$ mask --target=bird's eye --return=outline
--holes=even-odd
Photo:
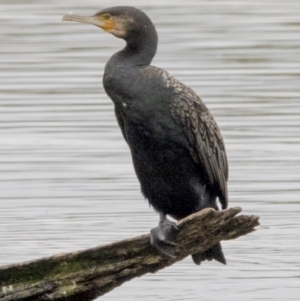
[[[104,14],[102,15],[103,19],[108,20],[112,17],[111,16],[110,14]]]

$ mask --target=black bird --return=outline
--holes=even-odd
[[[228,198],[227,188],[228,172],[228,167],[224,143],[219,129],[212,115],[204,103],[193,90],[176,79],[164,70],[150,65],[157,49],[158,39],[156,29],[147,15],[139,9],[128,6],[119,6],[105,9],[90,17],[86,17],[71,15],[64,15],[63,20],[94,24],[117,37],[125,40],[126,44],[125,48],[113,55],[106,65],[103,80],[105,91],[115,104],[115,114],[123,135],[130,148],[135,171],[140,182],[142,192],[160,216],[159,226],[151,230],[151,241],[156,247],[169,256],[175,256],[175,249],[177,229],[175,223],[167,219],[167,215],[179,220],[193,213],[208,207],[218,210],[217,201],[218,197],[223,209],[227,208]],[[220,243],[203,253],[197,253],[192,256],[195,263],[200,265],[201,261],[214,259],[226,265],[226,261]]]

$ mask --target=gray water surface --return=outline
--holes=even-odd
[[[300,290],[300,196],[300,32],[300,2],[296,0],[192,1],[135,1],[125,2],[143,9],[156,25],[160,42],[153,64],[166,69],[197,92],[212,111],[221,129],[226,144],[230,170],[229,193],[231,206],[241,206],[246,214],[261,215],[261,226],[257,232],[239,239],[222,243],[228,264],[223,266],[215,262],[207,262],[197,268],[190,258],[158,273],[134,280],[104,296],[101,300],[224,300],[299,300]],[[61,22],[62,14],[71,13],[90,15],[107,6],[125,4],[124,1],[40,1],[2,0],[0,6],[0,128],[0,264],[4,265],[56,254],[83,249],[146,233],[157,224],[158,218],[142,196],[134,173],[128,148],[123,139],[114,117],[112,104],[102,88],[103,69],[108,58],[123,46],[124,42],[91,25]]]

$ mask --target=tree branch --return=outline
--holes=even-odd
[[[0,301],[35,301],[50,300],[61,301],[66,300],[71,301],[92,300],[108,292],[127,281],[147,273],[152,273],[171,265],[191,254],[207,250],[220,241],[233,239],[252,232],[259,223],[257,216],[236,215],[241,212],[241,208],[236,207],[221,211],[216,211],[209,208],[189,216],[177,223],[179,230],[176,248],[177,258],[170,258],[160,253],[150,245],[150,239],[149,234],[82,251],[59,255],[23,263],[0,267]]]

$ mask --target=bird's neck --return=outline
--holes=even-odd
[[[157,48],[158,41],[156,31],[154,27],[145,30],[141,33],[137,35],[126,40],[126,46],[120,53],[124,59],[128,60],[132,64],[137,66],[150,65],[153,58],[154,58]]]

